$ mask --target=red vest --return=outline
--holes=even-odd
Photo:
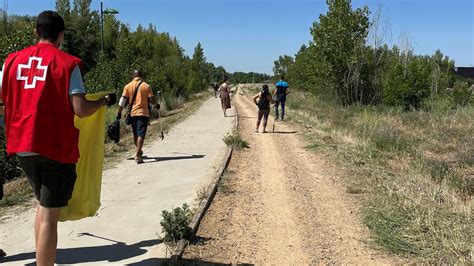
[[[5,105],[5,129],[7,141],[7,152],[11,155],[21,152],[35,152],[47,158],[64,163],[76,163],[79,157],[78,143],[79,131],[74,125],[74,114],[69,97],[69,88],[70,76],[76,66],[81,63],[80,59],[72,56],[60,50],[53,45],[45,43],[41,43],[9,55],[5,62],[3,77],[2,92]]]

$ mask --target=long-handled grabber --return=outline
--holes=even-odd
[[[158,114],[160,129],[160,136],[161,140],[164,140],[164,135],[162,123],[161,114],[159,108],[158,110]],[[158,90],[158,94],[159,94],[162,101],[162,103],[164,103],[163,99],[163,95],[160,90],[159,92]]]
[[[160,136],[161,140],[164,140],[164,134],[163,130],[161,117],[160,112],[159,110],[158,113],[159,120],[160,130]]]
[[[276,117],[277,116],[274,116],[272,128],[272,132],[274,133],[275,131]],[[272,108],[276,105],[274,104],[272,104],[271,107]]]

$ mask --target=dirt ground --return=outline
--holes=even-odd
[[[239,130],[242,138],[249,143],[250,148],[235,152],[217,195],[200,226],[198,234],[200,241],[187,247],[184,259],[221,263],[278,264],[293,265],[322,263],[351,264],[376,264],[401,263],[401,259],[370,247],[368,230],[360,221],[358,202],[347,193],[336,165],[332,165],[321,156],[307,150],[302,137],[304,130],[285,122],[276,124],[275,133],[255,133],[256,109],[249,96],[244,94],[242,88],[235,98],[240,121]],[[271,116],[267,130],[272,131],[273,120]]]

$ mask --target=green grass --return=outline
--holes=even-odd
[[[223,141],[229,146],[233,146],[235,148],[239,150],[245,148],[249,148],[249,143],[244,140],[241,137],[237,130],[235,130],[231,133],[228,133],[227,135],[223,137]]]
[[[231,170],[226,170],[223,175],[219,181],[218,190],[218,192],[224,194],[228,194],[232,193],[232,189],[230,183],[230,181],[235,172]]]
[[[306,134],[307,146],[312,151],[325,154],[338,165],[344,165],[348,193],[356,195],[363,205],[363,220],[372,232],[373,244],[395,253],[417,258],[423,261],[437,263],[464,263],[472,261],[471,252],[473,248],[474,224],[472,216],[474,189],[474,107],[470,106],[447,108],[442,100],[432,102],[429,111],[404,112],[401,108],[381,106],[356,106],[342,107],[334,103],[320,100],[308,93],[293,91],[287,102],[289,118],[300,124],[309,125],[314,129]]]
[[[30,185],[25,177],[20,177],[7,183],[4,187],[5,193],[5,197],[0,202],[0,207],[4,208],[24,204],[30,200],[34,197],[33,192]]]

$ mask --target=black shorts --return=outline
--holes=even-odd
[[[145,116],[135,116],[137,117],[132,117],[132,121],[131,124],[134,136],[136,137],[140,137],[145,138],[147,131],[148,124],[149,120],[149,118]]]
[[[32,156],[18,156],[19,162],[25,173],[41,206],[48,208],[57,208],[67,206],[68,202],[72,195],[76,178],[76,164],[64,164],[44,157],[40,155],[34,155]]]

